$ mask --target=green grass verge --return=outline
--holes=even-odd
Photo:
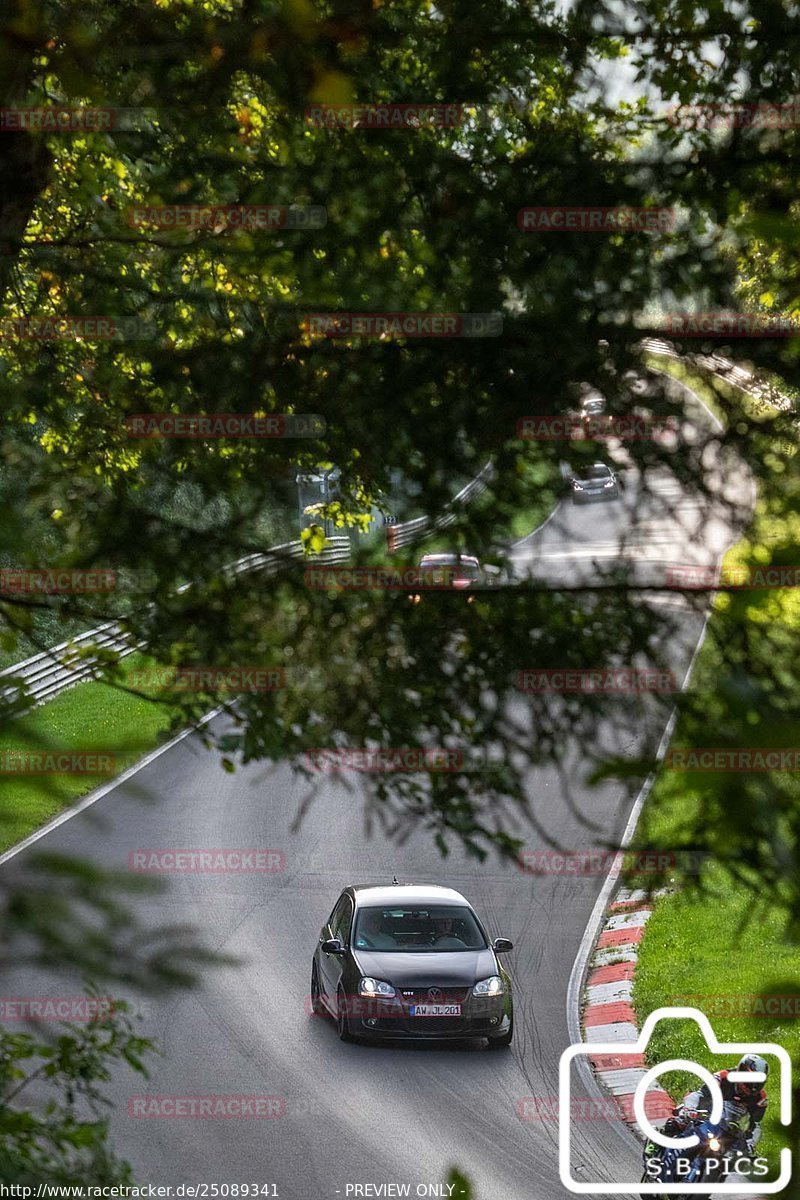
[[[751,420],[767,419],[778,411],[776,406],[770,405],[768,401],[753,395],[722,377],[707,369],[675,359],[650,353],[644,356],[643,360],[646,366],[666,373],[685,384],[701,398],[718,418],[724,421],[726,416],[724,403],[735,404]]]
[[[657,898],[641,944],[632,998],[639,1024],[657,1007],[685,1004],[705,1011],[720,1041],[776,1042],[786,1048],[795,1063],[800,1057],[800,1002],[784,998],[800,994],[800,951],[787,937],[785,913],[776,905],[758,900],[716,862],[704,871],[705,895],[688,890]],[[703,789],[711,785],[693,776],[667,771],[659,775],[644,812],[638,834],[652,845],[669,847],[699,808]],[[758,503],[748,536],[726,554],[725,567],[767,559],[770,543],[800,537],[800,518],[794,513],[776,517]],[[675,1057],[689,1058],[713,1070],[731,1063],[709,1053],[696,1024],[683,1021],[660,1023],[646,1053],[650,1065]],[[790,634],[800,634],[800,599],[791,588],[755,600],[748,611],[748,620],[778,623]],[[759,1149],[776,1169],[779,1148],[789,1144],[787,1131],[778,1121],[778,1079],[767,1087],[770,1104]],[[722,665],[714,637],[707,639],[695,665],[694,686],[712,693]],[[657,362],[683,381],[711,405],[714,396],[703,375],[668,359]],[[676,1099],[699,1085],[693,1076],[675,1072],[663,1076],[661,1082]],[[714,604],[720,609],[732,602],[730,595],[719,595]],[[713,716],[709,718],[709,745],[714,745]],[[683,732],[680,721],[673,741],[680,746]]]
[[[104,683],[88,682],[79,685],[7,725],[0,733],[0,751],[95,751],[113,755],[113,769],[92,774],[29,775],[5,773],[0,791],[0,852],[17,843],[82,796],[112,778],[166,738],[176,711],[168,703],[135,696]],[[524,461],[521,470],[525,494],[534,493],[535,498],[518,509],[500,536],[523,537],[546,518],[556,499],[556,484],[548,464]],[[122,683],[129,671],[150,661],[136,654],[122,663]],[[446,550],[453,546],[446,531],[425,543],[426,552],[434,543]],[[11,665],[19,660],[19,646],[5,649]],[[68,632],[53,629],[53,643],[68,636]],[[0,652],[0,670],[4,665]]]
[[[21,840],[83,795],[112,778],[166,738],[172,711],[167,704],[153,702],[99,682],[87,682],[78,685],[43,705],[9,723],[0,733],[0,751],[96,751],[113,755],[112,769],[93,774],[26,775],[9,773],[4,775],[0,798],[0,850],[6,849]],[[137,655],[124,660],[124,673],[143,665],[144,659]]]

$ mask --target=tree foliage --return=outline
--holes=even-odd
[[[59,564],[114,567],[156,584],[112,599],[5,597],[1,612],[5,630],[31,629],[30,609],[42,604],[87,624],[114,615],[163,662],[291,667],[291,686],[238,704],[239,730],[221,748],[248,758],[298,756],[313,746],[448,746],[464,752],[463,770],[435,776],[381,776],[373,790],[371,813],[396,837],[422,825],[445,851],[455,837],[475,851],[512,853],[529,825],[525,772],[530,763],[563,763],[569,738],[592,745],[603,706],[596,696],[519,699],[514,676],[524,667],[581,666],[661,660],[671,633],[669,613],[644,607],[619,564],[598,568],[592,586],[553,587],[540,580],[477,595],[472,606],[448,593],[413,606],[402,593],[314,591],[300,567],[273,577],[225,575],[226,563],[268,546],[292,497],[292,474],[335,463],[341,471],[340,528],[362,528],[390,493],[435,514],[490,459],[495,467],[489,502],[461,512],[452,542],[502,565],[508,554],[495,533],[531,496],[530,461],[555,478],[565,447],[518,439],[521,416],[565,412],[582,382],[602,388],[613,413],[629,411],[631,372],[641,372],[640,339],[679,308],[797,312],[797,129],[681,122],[667,115],[672,106],[791,104],[798,93],[797,10],[787,1],[695,6],[676,0],[575,4],[410,1],[237,2],[13,0],[0,29],[4,105],[94,105],[134,111],[125,128],[57,134],[31,130],[1,134],[0,282],[6,318],[101,314],[128,323],[126,339],[37,341],[5,335],[0,355],[3,451],[27,519],[50,532],[27,549],[9,521],[0,550],[9,561],[37,566],[44,546]],[[721,617],[713,713],[731,742],[790,737],[797,720],[797,644],[789,621],[767,621],[771,596],[734,598]],[[800,817],[790,780],[773,775],[736,781],[736,823],[694,821],[681,830],[685,843],[733,860],[745,851],[752,884],[768,877],[798,927],[797,840]],[[758,417],[733,394],[718,394],[727,429],[708,441],[748,462],[775,538],[751,547],[754,559],[797,562],[795,416]],[[320,413],[326,431],[315,440],[132,440],[125,421],[135,413]],[[483,338],[382,339],[311,337],[309,312],[501,313],[502,335]],[[323,205],[328,223],[314,229],[165,229],[131,222],[131,209],[181,205]],[[676,228],[665,233],[523,233],[516,214],[527,205],[674,207]],[[331,128],[308,121],[308,106],[387,103],[460,103],[465,119],[451,128]],[[708,496],[706,443],[630,444],[631,471],[670,470],[685,495]],[[731,348],[722,338],[678,349],[726,349],[799,383],[797,340],[764,339]],[[654,378],[643,404],[657,417],[681,416],[681,402]],[[706,736],[708,693],[680,698],[687,730]],[[635,785],[652,762],[602,761],[596,766]],[[380,539],[354,539],[354,561],[383,562]],[[180,720],[198,719],[212,697],[186,699]]]

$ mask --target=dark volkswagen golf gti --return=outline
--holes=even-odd
[[[487,1038],[491,1048],[509,1047],[513,1033],[512,985],[497,956],[514,948],[511,942],[501,937],[490,942],[480,921],[465,897],[453,890],[442,886],[393,884],[389,886],[349,886],[343,891],[320,934],[312,965],[311,993],[314,1013],[334,1016],[340,1038],[345,1042],[357,1037],[419,1039]]]

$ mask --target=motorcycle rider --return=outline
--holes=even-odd
[[[733,1081],[729,1079],[730,1071],[724,1069],[715,1073],[714,1077],[718,1084],[724,1101],[734,1101],[746,1109],[750,1123],[745,1137],[748,1154],[752,1154],[761,1136],[761,1126],[768,1104],[766,1093],[763,1089],[761,1080],[750,1083],[746,1081]],[[664,1125],[663,1132],[666,1136],[679,1137],[695,1119],[698,1112],[709,1112],[712,1106],[712,1095],[707,1084],[698,1090],[685,1096],[683,1104],[673,1110],[673,1115]],[[735,1072],[757,1072],[764,1076],[764,1083],[769,1072],[769,1063],[759,1055],[747,1053],[741,1058]]]

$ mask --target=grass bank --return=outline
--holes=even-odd
[[[0,851],[8,849],[84,795],[114,777],[167,738],[172,711],[169,704],[135,696],[104,683],[91,681],[79,684],[41,706],[7,724],[0,734],[0,751],[6,764],[0,795]],[[95,754],[97,759],[77,760],[75,767],[91,766],[92,773],[25,774],[13,771],[5,756],[10,751],[19,765],[18,753],[49,753]],[[146,662],[137,654],[124,661],[125,675]]]
[[[703,877],[705,895],[689,889],[657,898],[641,944],[633,998],[639,1024],[656,1008],[680,1003],[704,1010],[721,1041],[777,1042],[786,1048],[795,1063],[800,1057],[800,947],[788,937],[786,912],[776,903],[745,888],[721,863],[706,864]],[[703,775],[662,770],[644,809],[638,836],[652,844],[667,847],[680,843],[680,834],[696,816],[711,820],[721,848],[725,846],[727,823],[737,820],[730,781],[725,775]],[[800,516],[774,512],[760,499],[746,537],[726,554],[725,567],[769,561],[770,546],[800,541]],[[721,594],[714,602],[720,617],[729,604],[743,605],[744,619],[756,630],[763,621],[791,638],[800,635],[800,597],[795,589],[781,589],[768,594],[750,592],[750,598]],[[647,1054],[650,1065],[674,1057],[689,1058],[714,1070],[731,1062],[710,1054],[695,1023],[680,1021],[658,1025]],[[713,698],[722,670],[721,653],[713,636],[715,613],[712,609],[710,633],[697,659],[692,687]],[[770,1104],[760,1150],[777,1166],[778,1148],[788,1144],[788,1132],[778,1122],[778,1079],[767,1087]],[[651,363],[682,380],[713,407],[718,407],[707,377],[669,359]],[[725,708],[708,710],[707,746],[725,744]],[[698,1086],[694,1077],[674,1072],[661,1080],[675,1098]],[[791,775],[784,781],[788,796],[800,805],[800,783]],[[767,744],[771,730],[754,727],[750,745]],[[685,745],[691,732],[680,720],[673,741]]]

